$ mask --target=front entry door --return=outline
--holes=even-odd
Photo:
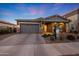
[[[54,26],[53,28],[54,34],[55,39],[59,39],[60,35],[60,32],[61,30],[58,26]]]

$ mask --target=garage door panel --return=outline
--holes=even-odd
[[[39,33],[39,24],[25,24],[23,25],[22,23],[21,28],[21,32],[24,33]]]

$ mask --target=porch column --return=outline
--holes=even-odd
[[[42,23],[41,29],[40,27],[41,33],[46,33],[47,31],[47,26],[43,24]]]
[[[66,32],[69,32],[69,25],[70,24],[66,23]]]

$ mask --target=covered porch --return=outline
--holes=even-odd
[[[42,20],[40,24],[41,33],[44,34],[52,34],[56,32],[57,31],[59,31],[61,33],[65,32],[69,32],[70,31],[69,28],[69,24],[70,20],[63,18],[60,16],[56,16],[58,15],[50,17],[49,17]]]
[[[53,34],[58,28],[61,33],[66,32],[70,31],[69,30],[68,27],[68,23],[62,22],[47,22],[44,24],[42,24],[41,29],[41,33],[46,34]],[[56,28],[57,28],[57,29],[56,30]]]

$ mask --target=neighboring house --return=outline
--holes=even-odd
[[[13,32],[16,27],[16,25],[5,21],[0,20],[0,30],[7,29],[7,28]]]
[[[69,26],[70,30],[74,29],[72,30],[79,32],[79,9],[77,9],[68,13],[63,16],[64,17],[71,20],[71,23],[70,21]]]
[[[16,19],[17,21],[17,25],[19,26],[21,34],[22,33],[53,33],[55,28],[55,27],[60,28],[61,32],[68,32],[69,31],[67,27],[68,27],[68,22],[69,24],[70,20],[62,17],[58,15],[53,15],[55,16],[52,16],[44,18],[32,19],[33,20],[29,19],[28,20],[26,19]]]

